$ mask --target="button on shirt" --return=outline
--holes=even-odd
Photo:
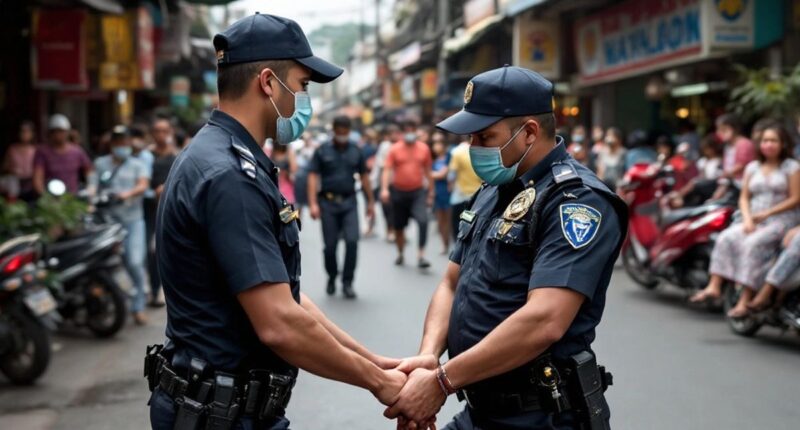
[[[175,367],[186,368],[191,358],[204,358],[215,370],[238,371],[254,368],[264,368],[295,373],[297,369],[287,364],[260,341],[235,295],[263,283],[288,283],[295,299],[299,302],[300,253],[297,221],[282,223],[279,213],[287,204],[279,192],[274,165],[243,126],[232,117],[220,111],[214,111],[208,123],[178,157],[173,166],[160,201],[157,219],[157,246],[158,266],[168,305],[167,336],[170,340],[168,350],[174,354],[172,362]]]
[[[618,247],[624,235],[619,216],[610,201],[614,196],[590,171],[571,158],[561,142],[545,159],[519,179],[503,186],[487,186],[481,189],[471,208],[476,215],[470,223],[461,219],[456,246],[449,258],[461,266],[448,332],[448,351],[451,358],[474,346],[498,325],[526,303],[529,291],[539,288],[569,288],[587,297],[565,335],[549,349],[556,357],[565,358],[579,351],[588,349],[595,336],[595,329],[602,316],[606,293]],[[583,181],[583,185],[571,186],[551,197],[543,206],[534,246],[529,238],[528,230],[533,208],[505,235],[497,237],[504,210],[529,181],[534,181],[538,197],[554,182],[552,167],[555,163],[563,163],[573,166]],[[602,217],[595,237],[585,246],[575,249],[567,239],[562,224],[559,205],[572,203],[587,205],[599,211]],[[513,371],[484,382],[488,383],[506,381]]]
[[[355,174],[363,174],[367,172],[366,162],[363,152],[353,143],[348,141],[347,145],[341,147],[332,142],[325,143],[315,151],[309,166],[310,171],[320,175],[321,192],[348,195],[355,193]]]
[[[142,161],[134,157],[129,157],[120,164],[116,163],[111,155],[106,155],[95,160],[95,169],[98,177],[101,181],[100,188],[116,194],[129,191],[134,188],[141,179],[150,179],[149,170]],[[143,196],[139,195],[111,207],[110,212],[115,219],[122,223],[128,223],[143,219]],[[105,176],[112,176],[107,184],[102,181]]]

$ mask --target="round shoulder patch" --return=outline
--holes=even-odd
[[[592,207],[587,205],[576,203],[569,203],[560,205],[561,226],[563,234],[566,239],[575,250],[586,246],[596,237],[602,219],[602,215],[599,211]]]

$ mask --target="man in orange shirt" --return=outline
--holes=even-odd
[[[391,201],[398,254],[395,265],[404,265],[404,257],[405,237],[404,230],[411,218],[417,222],[419,233],[418,267],[424,269],[430,267],[430,263],[424,258],[424,250],[427,239],[427,206],[431,206],[433,201],[432,158],[429,146],[417,140],[414,123],[408,123],[406,127],[402,142],[396,142],[391,148],[386,160],[381,180],[381,200],[385,203]]]

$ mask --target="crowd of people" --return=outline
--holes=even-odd
[[[124,226],[127,233],[124,244],[124,265],[132,281],[133,295],[130,308],[136,324],[145,324],[147,320],[144,308],[148,304],[152,307],[164,307],[155,257],[155,224],[157,203],[170,169],[180,149],[187,144],[186,139],[176,132],[172,120],[158,117],[150,125],[117,126],[102,136],[98,143],[99,153],[93,161],[67,117],[61,114],[53,114],[47,124],[47,136],[43,142],[37,141],[34,124],[28,120],[19,127],[19,140],[8,147],[4,157],[0,194],[9,200],[34,201],[47,192],[47,185],[52,179],[63,182],[68,193],[77,194],[84,190],[88,196],[107,192],[118,202],[108,210],[112,218]]]
[[[660,200],[663,211],[697,204],[721,197],[731,186],[741,190],[739,205],[741,217],[718,238],[711,260],[709,286],[691,298],[694,303],[719,299],[726,279],[746,289],[739,304],[730,312],[734,318],[770,306],[786,292],[776,295],[800,259],[800,164],[796,160],[800,152],[793,136],[779,121],[765,119],[757,121],[746,138],[742,124],[734,114],[724,114],[715,119],[715,131],[702,138],[690,122],[682,122],[676,135],[655,135],[637,129],[627,134],[617,127],[587,129],[580,125],[559,130],[570,154],[614,189],[631,166],[640,163],[669,167],[675,182]],[[307,207],[311,217],[322,221],[329,295],[335,293],[338,270],[336,248],[340,238],[345,241],[346,255],[341,275],[346,298],[355,298],[353,283],[359,237],[375,237],[376,213],[383,217],[384,239],[397,247],[396,265],[405,265],[406,229],[411,219],[417,224],[417,266],[423,270],[431,266],[425,255],[429,218],[435,221],[442,254],[447,254],[456,237],[459,216],[482,183],[470,164],[469,136],[455,141],[414,121],[380,124],[357,131],[347,117],[336,117],[329,132],[303,133],[302,138],[286,146],[267,143],[263,149],[279,169],[279,190],[301,215]],[[72,194],[84,187],[112,191],[124,202],[114,212],[129,233],[125,245],[126,265],[136,291],[132,306],[136,322],[145,323],[146,291],[150,290],[149,305],[163,307],[154,252],[156,206],[170,167],[187,140],[168,118],[157,118],[148,126],[116,127],[101,138],[99,148],[108,153],[92,161],[66,116],[57,114],[49,119],[47,140],[39,145],[32,122],[21,123],[18,141],[7,148],[3,164],[2,194],[30,202],[45,192],[49,180],[60,179]],[[360,230],[354,194],[360,189],[367,203],[365,228]]]

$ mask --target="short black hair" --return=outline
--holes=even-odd
[[[352,127],[352,123],[349,117],[343,115],[335,117],[332,124],[333,128],[338,128],[336,127],[351,129]]]
[[[220,99],[237,99],[244,95],[248,86],[260,71],[266,68],[271,69],[278,79],[285,80],[293,61],[287,60],[271,60],[267,61],[252,62],[218,66],[217,79],[218,92]]]
[[[556,133],[556,122],[554,114],[551,112],[546,113],[527,116],[513,117],[514,119],[508,123],[512,129],[516,129],[528,120],[533,119],[538,123],[541,130],[546,138],[555,139]]]
[[[130,136],[134,138],[145,138],[147,134],[144,129],[141,125],[136,125],[130,128]]]

